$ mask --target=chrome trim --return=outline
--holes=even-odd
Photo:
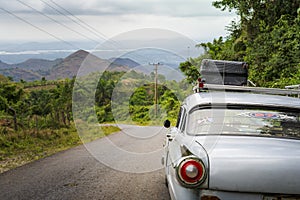
[[[207,177],[207,170],[202,160],[194,156],[186,156],[188,157],[183,157],[183,158],[179,160],[177,166],[175,167],[176,169],[176,176],[179,183],[183,186],[189,188],[195,188],[199,186],[204,183]],[[200,180],[195,183],[189,183],[185,182],[181,176],[179,170],[180,172],[181,167],[188,161],[191,161],[189,160],[193,160],[199,163],[203,169],[203,174]]]

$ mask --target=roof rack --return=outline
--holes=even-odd
[[[286,89],[299,89],[300,91],[300,84],[298,85],[293,85],[285,86]]]
[[[291,90],[296,90],[300,91],[300,85],[300,84],[298,85],[293,85],[285,86],[286,89]],[[300,98],[300,92],[298,94],[298,98]]]
[[[300,96],[300,85],[298,85],[298,89],[294,89],[297,87],[291,87],[287,86],[286,88],[290,88],[292,89],[287,89],[267,88],[257,87],[239,86],[227,85],[209,84],[204,84],[203,88],[196,86],[193,89],[195,93],[208,91],[225,91],[240,92],[259,93],[264,94],[283,95],[288,95],[286,96],[294,95],[298,95],[299,98]]]

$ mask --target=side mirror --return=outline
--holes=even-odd
[[[165,120],[164,123],[164,127],[166,128],[170,128],[171,124],[172,123],[168,120]]]

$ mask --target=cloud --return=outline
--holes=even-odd
[[[56,6],[55,3],[59,5],[91,26],[101,35],[100,39],[112,37],[121,33],[137,29],[146,28],[155,28],[166,29],[176,31],[194,39],[207,41],[217,37],[226,35],[225,27],[234,19],[235,15],[220,11],[211,6],[212,0],[74,0],[13,0],[9,1],[5,0],[0,0],[0,7],[12,12],[15,16],[0,10],[0,25],[6,29],[0,33],[0,41],[18,41],[55,40],[58,38],[69,41],[76,40],[99,40],[99,35],[87,28],[82,27],[78,24],[79,20],[75,18],[71,19],[60,14],[49,6],[50,5],[63,12],[65,11]],[[44,16],[34,10],[36,10],[48,16]]]
[[[212,0],[75,0],[77,1],[69,0],[16,0],[10,1],[4,0],[0,0],[0,6],[15,12],[35,12],[18,1],[21,1],[30,6],[42,12],[54,15],[58,13],[49,6],[49,5],[63,11],[54,4],[59,5],[70,12],[75,15],[121,15],[144,14],[165,16],[182,17],[216,16],[225,15],[229,13],[220,11],[212,6]]]
[[[43,3],[41,1],[33,0],[14,0],[8,1],[4,0],[0,0],[0,7],[5,9],[11,12],[18,13],[30,13],[34,11],[29,7],[30,6],[38,10],[42,11],[44,7]],[[25,5],[29,5],[27,6]]]

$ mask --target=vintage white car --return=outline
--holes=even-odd
[[[287,97],[282,94],[288,94],[289,90],[256,89],[245,87],[227,86],[222,89],[213,89],[189,95],[181,106],[176,127],[169,128],[171,123],[166,119],[164,126],[169,129],[167,135],[165,146],[165,153],[162,161],[165,168],[166,179],[171,199],[186,200],[195,199],[204,200],[300,200],[300,99],[296,97]]]

